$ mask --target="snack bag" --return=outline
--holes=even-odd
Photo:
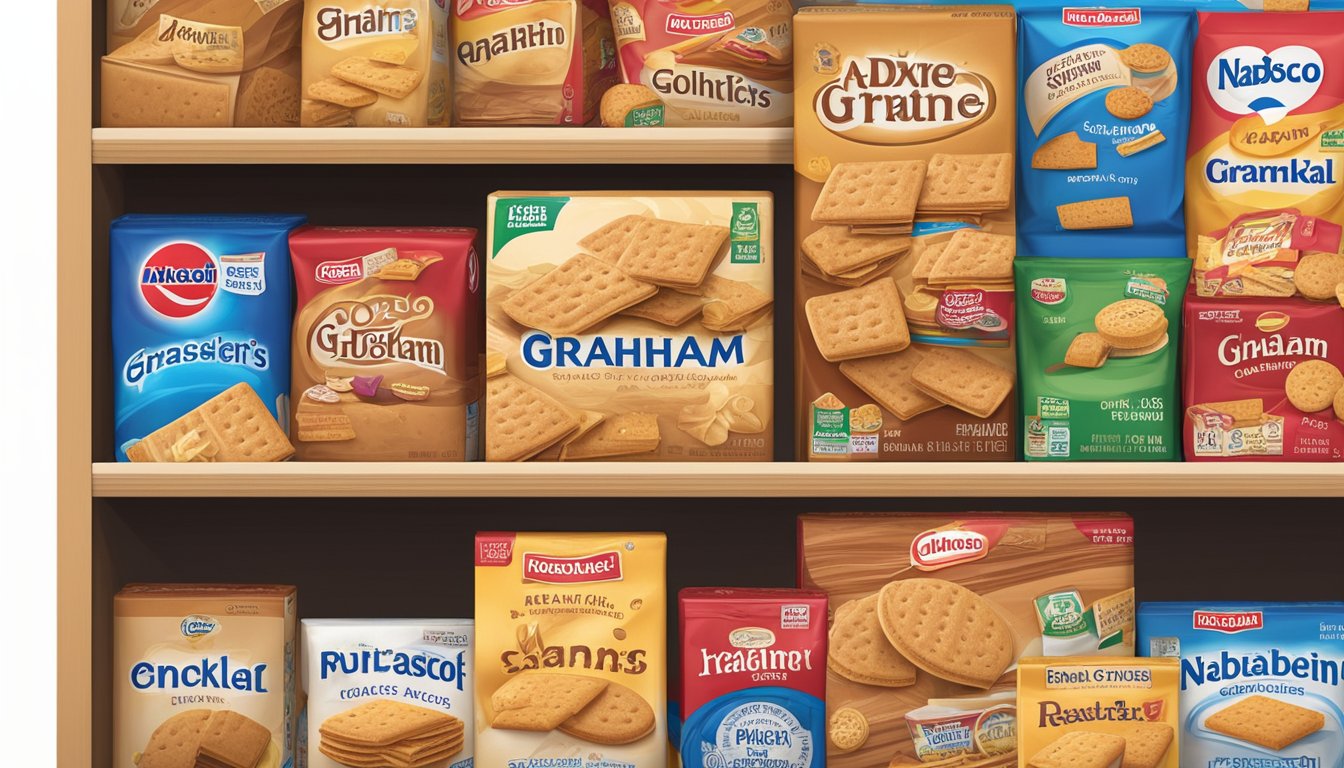
[[[1018,365],[1023,407],[1023,450],[1027,460],[1175,460],[1179,457],[1177,437],[1180,409],[1176,380],[1181,327],[1181,307],[1190,271],[1189,261],[1170,259],[1072,259],[1039,257],[1019,259],[1016,265],[1018,299]]]
[[[1021,9],[1019,77],[1022,83],[1018,124],[1018,239],[1024,256],[1130,256],[1136,254],[1179,257],[1184,255],[1183,186],[1171,181],[1181,176],[1186,140],[1191,87],[1190,50],[1194,19],[1192,11],[1171,8],[1106,7],[1045,7]]]
[[[1201,13],[1194,57],[1194,91],[1187,172],[1187,245],[1194,264],[1195,290],[1199,296],[1284,297],[1300,294],[1313,299],[1331,299],[1344,278],[1344,110],[1344,13],[1306,14]]]
[[[784,0],[609,0],[623,85],[614,87],[602,100],[602,124],[612,127],[723,125],[727,126],[789,126],[793,121],[792,44],[793,6]]]

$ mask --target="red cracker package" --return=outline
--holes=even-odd
[[[1190,297],[1185,305],[1184,424],[1186,460],[1344,461],[1344,322],[1344,309],[1339,304],[1295,299],[1216,299]]]

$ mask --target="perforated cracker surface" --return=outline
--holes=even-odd
[[[659,285],[674,287],[697,287],[703,282],[727,238],[729,229],[721,226],[692,224],[654,219],[648,219],[633,230],[629,244],[618,259],[618,266],[634,278]]]
[[[856,235],[851,233],[849,227],[841,225],[829,225],[821,228],[804,239],[801,248],[814,265],[827,274],[839,275],[879,261],[890,256],[908,251],[912,245],[910,237],[897,235]]]
[[[511,294],[500,306],[507,315],[522,325],[542,330],[552,335],[572,335],[583,331],[623,310],[653,296],[657,291],[656,286],[629,276],[623,271],[592,256],[578,253],[555,269]]]
[[[1281,750],[1305,737],[1322,729],[1325,723],[1324,715],[1320,712],[1262,695],[1252,695],[1213,714],[1205,722],[1205,728],[1275,750]]]
[[[924,352],[913,345],[904,350],[891,354],[843,362],[839,367],[841,373],[885,408],[902,420],[908,420],[919,414],[942,407],[943,403],[919,390],[913,383],[912,373],[924,356]]]
[[[878,616],[884,633],[895,649],[919,668],[940,678],[983,689],[993,685],[1013,661],[1014,642],[1007,625],[985,599],[961,585],[939,579],[917,578],[888,583],[879,594]]]
[[[914,684],[917,668],[894,648],[883,633],[877,614],[879,596],[875,594],[845,604],[836,610],[828,642],[828,664],[834,672],[856,682],[887,687],[901,687]]]
[[[1125,748],[1125,741],[1122,737],[1111,734],[1085,731],[1070,731],[1029,758],[1027,765],[1031,768],[1107,768],[1122,756]]]
[[[232,386],[181,417],[150,434],[126,451],[131,462],[175,462],[173,446],[194,430],[216,450],[211,460],[249,462],[280,461],[294,454],[294,447],[255,391],[244,382]]]
[[[1013,373],[967,350],[947,348],[938,348],[930,351],[911,373],[912,380],[919,389],[938,400],[979,418],[989,418],[1011,393],[1015,380]]]
[[[545,393],[510,374],[505,374],[487,379],[486,394],[486,457],[488,461],[518,461],[528,458],[560,440],[579,428],[579,420],[569,411]]]
[[[617,683],[608,683],[606,689],[575,715],[562,723],[559,727],[561,731],[585,740],[599,744],[617,745],[630,743],[646,736],[653,730],[655,723],[654,713],[650,704],[632,689]]]
[[[958,281],[1004,281],[1012,279],[1016,244],[1014,236],[990,234],[979,230],[961,229],[955,233],[930,268],[928,279],[930,284],[943,285]]]
[[[512,678],[491,695],[492,720],[490,725],[495,728],[536,731],[547,731],[555,729],[590,703],[609,685],[607,681],[578,675],[535,673],[523,673]]]
[[[1011,153],[975,154],[941,154],[934,154],[929,161],[928,170],[918,202],[918,211],[922,213],[961,212],[987,212],[1007,209],[1011,202],[1013,182],[1013,162]]]
[[[879,279],[859,288],[816,296],[806,301],[805,310],[814,339],[825,360],[833,362],[900,351],[910,345],[910,336],[902,308],[900,294],[894,281],[890,277]]]
[[[861,223],[868,222],[891,223],[910,222],[914,219],[915,208],[925,176],[926,163],[921,160],[889,161],[842,163],[834,167],[818,197],[811,216],[813,221],[823,223]]]
[[[643,223],[651,218],[643,215],[633,214],[618,218],[597,229],[579,241],[579,246],[589,253],[610,264],[616,264],[621,254],[629,244],[635,230]]]

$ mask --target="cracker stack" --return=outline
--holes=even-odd
[[[557,730],[595,744],[615,745],[628,744],[643,738],[653,731],[655,724],[653,709],[647,701],[635,691],[621,684],[586,676],[564,674],[524,673],[513,677],[491,695],[491,708],[495,714],[490,727],[504,730],[548,731]]]
[[[228,710],[201,710],[185,711],[165,721],[152,734],[137,765],[141,768],[255,768],[263,759],[271,743],[271,734],[264,726],[239,713]]]
[[[422,768],[445,760],[461,751],[464,743],[464,730],[462,721],[448,714],[425,708],[394,701],[381,699],[371,701],[327,719],[320,727],[319,751],[339,763],[357,768]]]
[[[281,461],[293,455],[295,450],[285,433],[252,387],[245,383],[238,383],[148,435],[126,450],[131,462],[204,462],[227,461],[254,462]]]

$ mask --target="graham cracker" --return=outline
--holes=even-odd
[[[565,447],[589,432],[606,418],[605,414],[596,411],[584,410],[578,413],[579,425],[578,429],[561,440],[533,456],[530,460],[535,461],[560,461]]]
[[[281,69],[272,67],[261,67],[242,76],[239,82],[235,111],[235,125],[241,127],[296,127],[300,125],[300,83],[297,77]]]
[[[1007,624],[984,598],[957,583],[934,578],[912,578],[889,583],[879,592],[878,617],[884,634],[899,653],[919,668],[937,677],[981,689],[987,689],[999,679],[1014,660],[1014,640]]]
[[[933,265],[950,243],[950,238],[933,240],[929,237],[916,238],[912,250],[915,260],[912,270],[913,279],[928,281]]]
[[[897,223],[895,224],[852,224],[848,226],[849,233],[856,236],[891,235],[910,235],[913,231],[913,223]]]
[[[382,746],[452,728],[453,721],[457,722],[457,728],[461,729],[461,721],[445,713],[388,699],[375,699],[329,718],[321,724],[319,731],[324,740],[330,737],[333,741],[371,746]]]
[[[271,734],[264,726],[237,712],[226,710],[214,711],[202,732],[198,762],[205,757],[214,763],[232,768],[254,768],[261,759],[271,741]]]
[[[1285,378],[1285,392],[1290,403],[1301,412],[1312,413],[1331,408],[1336,395],[1344,386],[1344,373],[1330,362],[1320,359],[1312,359],[1296,363]]]
[[[980,230],[962,229],[956,231],[930,268],[928,279],[930,285],[937,286],[966,281],[1006,281],[1012,279],[1017,240],[1013,236],[991,234]]]
[[[1107,344],[1119,350],[1141,349],[1154,343],[1166,334],[1169,323],[1161,307],[1144,299],[1123,299],[1103,307],[1093,319],[1098,333]]]
[[[578,253],[558,267],[511,294],[500,306],[507,315],[522,325],[542,330],[554,336],[573,335],[585,330],[621,311],[652,297],[658,290],[655,285],[634,278],[617,268],[592,256]]]
[[[1097,168],[1097,144],[1083,141],[1075,130],[1059,135],[1041,144],[1032,155],[1031,167],[1035,169],[1061,170],[1092,169]]]
[[[1215,713],[1205,720],[1204,725],[1211,730],[1274,750],[1281,750],[1324,727],[1325,719],[1321,712],[1262,695],[1252,695]]]
[[[873,594],[861,599],[846,603],[836,609],[828,641],[828,667],[841,676],[860,683],[885,687],[901,687],[912,685],[916,678],[916,667],[893,647],[883,633],[877,613],[879,595]]]
[[[638,280],[669,287],[696,287],[702,283],[728,237],[728,229],[722,226],[681,223],[649,218],[633,230],[630,242],[617,261],[619,268]]]
[[[617,218],[585,236],[578,244],[583,250],[610,264],[615,265],[621,254],[628,246],[636,229],[652,217],[638,214],[632,214]]]
[[[421,81],[424,73],[417,69],[381,62],[365,57],[350,57],[339,62],[331,68],[330,74],[344,81],[396,99],[404,99],[414,91]]]
[[[577,714],[564,721],[559,727],[562,732],[596,744],[613,745],[627,744],[639,740],[652,732],[655,726],[655,716],[651,705],[635,691],[619,683],[609,682],[604,690]]]
[[[560,458],[563,462],[631,455],[650,452],[658,447],[661,437],[656,414],[648,413],[624,413],[604,419],[585,434],[562,447]]]
[[[486,461],[521,461],[529,458],[561,440],[579,428],[579,421],[571,412],[545,393],[508,373],[486,379]]]
[[[707,329],[720,332],[742,330],[751,325],[772,303],[772,297],[748,283],[710,275],[703,284],[704,298],[709,301],[704,305],[702,323]]]
[[[1111,352],[1111,347],[1098,333],[1087,332],[1076,335],[1066,352],[1064,360],[1065,364],[1073,367],[1098,368],[1102,366]]]
[[[239,382],[182,416],[141,439],[125,451],[131,462],[179,462],[206,461],[266,462],[285,460],[296,452],[284,431],[250,385]]]
[[[828,225],[817,230],[803,240],[801,249],[810,261],[824,273],[835,275],[855,270],[909,250],[912,244],[910,238],[905,236],[853,235],[847,226],[839,225]]]
[[[377,101],[378,95],[375,91],[350,83],[336,77],[327,77],[309,85],[306,92],[308,98],[325,102],[348,108],[355,108],[370,105]]]
[[[1070,731],[1045,747],[1027,760],[1028,768],[1108,768],[1123,756],[1126,740],[1118,735],[1087,731]]]
[[[1310,4],[1309,0],[1264,0],[1263,10],[1269,12],[1304,12],[1310,10]]]
[[[820,352],[827,361],[834,362],[901,351],[910,345],[910,335],[901,306],[901,295],[894,281],[887,276],[862,287],[813,297],[806,302],[805,311],[812,334]]]
[[[101,72],[101,126],[106,127],[137,127],[167,125],[178,127],[227,127],[233,125],[233,110],[230,86],[225,82],[169,72],[104,57]]]
[[[1259,423],[1264,413],[1263,398],[1249,398],[1240,400],[1214,402],[1198,404],[1203,408],[1227,415],[1234,420],[1233,427],[1248,426]]]
[[[1160,130],[1154,130],[1138,138],[1115,145],[1117,153],[1124,157],[1129,157],[1164,142],[1165,137]]]
[[[1136,722],[1126,727],[1122,733],[1125,743],[1125,751],[1120,768],[1157,768],[1161,765],[1174,738],[1174,729],[1170,724],[1159,722]]]
[[[178,713],[161,723],[152,733],[143,751],[137,768],[189,768],[194,765],[199,749],[201,736],[213,713],[205,709],[196,709]]]
[[[601,694],[610,683],[604,680],[576,675],[533,672],[516,675],[490,695],[493,717],[490,724],[492,728],[533,731],[552,731],[578,713]]]
[[[919,197],[917,209],[920,214],[977,213],[1005,210],[1011,204],[1013,188],[1013,157],[1011,153],[973,154],[953,154],[937,153],[930,158],[927,175]]]
[[[825,274],[808,259],[804,253],[801,263],[803,273],[832,284],[850,288],[862,286],[879,277],[886,275],[904,258],[904,253],[891,257],[856,270],[838,275]]]
[[[983,419],[991,417],[1011,392],[1015,381],[1014,374],[968,350],[956,348],[935,348],[929,352],[912,371],[911,378],[916,387],[928,395],[946,404]]]
[[[1057,206],[1057,214],[1062,228],[1066,230],[1085,230],[1133,227],[1133,220],[1129,197],[1112,197],[1064,204]]]
[[[890,354],[842,362],[839,366],[840,372],[860,389],[901,420],[905,422],[920,414],[942,407],[942,402],[924,393],[913,384],[912,373],[925,355],[921,348],[912,345],[904,350]]]
[[[921,187],[924,183],[927,164],[921,160],[840,163],[834,166],[814,206],[811,216],[812,221],[820,223],[850,224],[873,223],[905,223],[913,220]]]
[[[619,314],[647,319],[669,327],[679,327],[700,313],[704,302],[700,296],[683,293],[667,288],[660,288],[654,296],[623,310]]]
[[[348,127],[354,125],[354,115],[351,109],[323,101],[304,98],[301,103],[300,112],[300,124],[305,127]]]

